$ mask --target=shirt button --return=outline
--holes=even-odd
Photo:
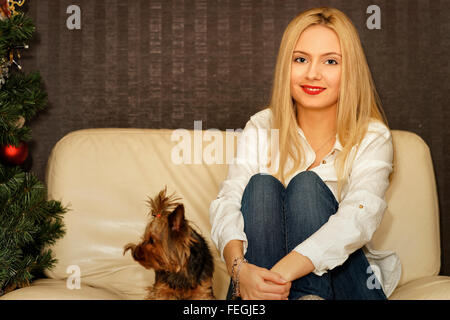
[[[322,164],[326,164],[326,160],[324,160],[323,159]]]
[[[332,155],[334,155],[335,151],[334,149],[331,154]]]
[[[364,207],[361,203],[359,206],[360,210],[361,209]]]

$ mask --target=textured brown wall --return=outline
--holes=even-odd
[[[447,196],[450,178],[448,141],[449,127],[449,85],[450,19],[450,0],[321,1],[263,0],[222,1],[216,0],[151,0],[95,0],[28,0],[30,14],[37,26],[37,34],[32,46],[21,61],[26,71],[39,70],[43,77],[49,97],[49,108],[32,123],[34,141],[31,145],[33,161],[32,170],[43,180],[47,158],[54,144],[67,133],[78,129],[96,127],[192,128],[194,120],[203,120],[203,128],[242,128],[250,116],[264,106],[268,101],[276,55],[283,30],[291,19],[299,12],[312,7],[327,5],[339,8],[351,18],[359,32],[391,128],[412,131],[421,136],[430,147],[435,168],[440,204],[442,263],[441,274],[450,274],[450,200]],[[66,26],[67,7],[72,4],[80,5],[82,14],[81,30],[68,30]],[[376,3],[381,9],[381,30],[369,30],[366,26],[366,7]]]

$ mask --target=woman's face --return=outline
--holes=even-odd
[[[304,30],[300,36],[295,46],[291,66],[291,77],[290,86],[291,94],[298,108],[308,108],[315,109],[332,107],[336,107],[339,93],[341,73],[342,60],[339,39],[336,33],[331,29],[322,25],[313,25]]]

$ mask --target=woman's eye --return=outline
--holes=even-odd
[[[295,62],[304,63],[306,62],[306,59],[303,57],[298,57],[294,59]],[[335,65],[339,63],[334,59],[327,59],[325,63],[328,64],[333,64]]]

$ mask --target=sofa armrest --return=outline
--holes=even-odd
[[[389,299],[394,300],[450,300],[450,276],[431,276],[414,280],[407,283],[397,288],[389,298]]]

